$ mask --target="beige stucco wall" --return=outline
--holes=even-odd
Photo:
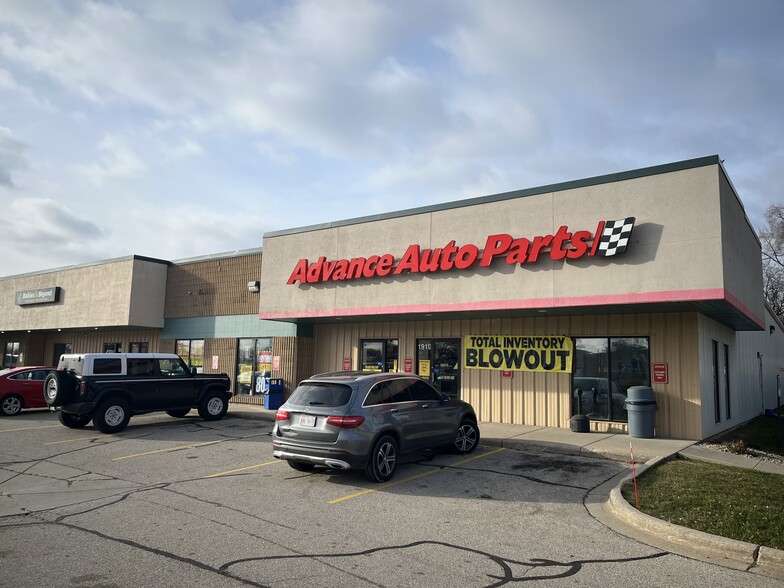
[[[163,328],[163,311],[166,277],[166,264],[137,258],[125,258],[98,264],[53,270],[41,273],[0,279],[0,331],[9,331],[131,326],[153,328]],[[61,287],[60,302],[25,306],[16,306],[16,292],[52,287]]]
[[[722,234],[722,251],[726,291],[728,295],[736,300],[736,304],[743,306],[761,328],[765,328],[765,307],[763,291],[761,245],[746,216],[743,207],[726,175],[722,171],[719,175],[720,184]]]
[[[718,164],[602,184],[368,222],[324,228],[307,232],[265,237],[261,313],[263,318],[314,317],[485,309],[544,308],[722,297],[726,270],[723,257]],[[316,261],[321,255],[331,260],[391,253],[398,261],[411,243],[424,248],[444,247],[453,238],[458,246],[471,243],[482,249],[489,235],[506,232],[516,238],[553,234],[564,224],[572,233],[582,230],[594,232],[598,221],[622,219],[634,215],[637,222],[626,254],[608,258],[590,257],[574,260],[553,261],[547,254],[534,264],[508,265],[498,258],[491,267],[424,274],[412,274],[291,286],[286,283],[300,258]]]

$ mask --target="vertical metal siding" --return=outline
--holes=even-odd
[[[469,334],[565,335],[575,337],[601,336],[614,337],[628,336],[649,337],[650,362],[665,361],[669,364],[670,384],[653,385],[659,408],[656,418],[657,436],[693,439],[701,438],[700,409],[700,387],[697,330],[697,313],[602,315],[414,321],[389,321],[366,323],[324,324],[314,327],[315,371],[342,370],[343,357],[352,357],[352,369],[357,369],[359,340],[371,338],[399,338],[399,368],[402,372],[405,357],[416,358],[416,338],[460,338]],[[472,404],[482,421],[567,428],[571,414],[571,375],[524,372],[514,372],[511,379],[501,377],[501,371],[461,369],[461,397]],[[591,424],[594,430],[626,431],[626,424],[596,421]]]

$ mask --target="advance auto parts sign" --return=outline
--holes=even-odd
[[[488,236],[482,249],[474,243],[458,245],[455,240],[435,249],[423,249],[417,244],[410,245],[398,259],[391,253],[346,259],[327,260],[324,255],[311,263],[306,257],[298,260],[286,284],[307,284],[393,276],[409,273],[429,273],[491,266],[496,259],[503,259],[508,265],[536,263],[540,257],[548,256],[553,260],[575,259],[594,256],[607,257],[625,253],[635,222],[634,216],[619,220],[599,221],[595,232],[584,230],[571,232],[567,226],[561,226],[553,235],[539,235],[530,239],[523,237],[516,238],[509,234],[497,234]]]
[[[464,367],[470,369],[484,369],[547,372],[572,372],[573,342],[570,337],[558,336],[506,336],[466,335],[464,339]]]

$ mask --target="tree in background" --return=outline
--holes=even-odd
[[[774,204],[769,207],[765,214],[767,225],[760,230],[759,234],[762,245],[763,278],[764,294],[765,298],[775,314],[784,322],[784,204]]]

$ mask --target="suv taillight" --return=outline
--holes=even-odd
[[[82,380],[79,385],[79,396],[86,396],[88,392],[88,382],[84,380]]]
[[[327,424],[343,428],[355,428],[360,426],[364,422],[365,418],[361,416],[331,416],[327,418]]]
[[[288,412],[283,410],[277,410],[275,420],[278,421],[284,421],[289,420],[290,417]]]

